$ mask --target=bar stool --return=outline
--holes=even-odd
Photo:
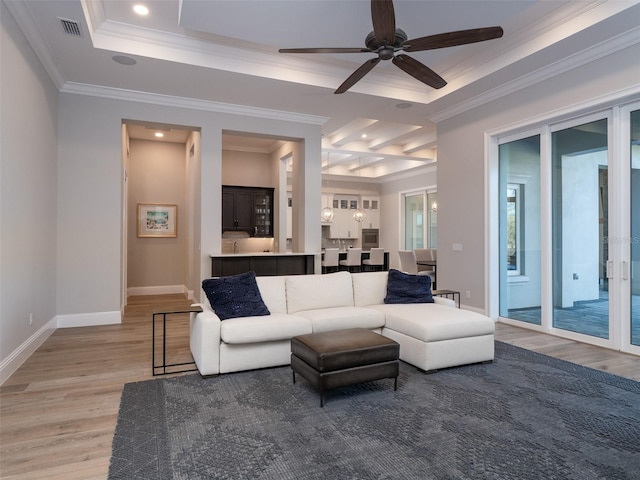
[[[361,258],[362,248],[351,248],[347,250],[347,256],[345,260],[340,260],[339,265],[346,268],[349,272],[361,271]]]
[[[384,248],[370,248],[370,255],[368,259],[364,259],[362,262],[363,265],[367,266],[369,270],[375,271],[380,270],[380,271],[384,270]]]
[[[322,267],[322,273],[327,273],[331,268],[331,271],[337,271],[339,267],[339,248],[329,248],[324,251],[324,257],[321,263]]]

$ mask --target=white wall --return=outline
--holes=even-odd
[[[458,290],[471,292],[471,298],[462,300],[470,306],[484,310],[486,289],[485,278],[487,267],[485,260],[487,249],[485,238],[488,215],[485,209],[485,132],[506,128],[528,121],[534,122],[537,115],[546,115],[582,102],[592,101],[610,95],[637,87],[640,76],[640,45],[635,45],[624,50],[553,78],[501,98],[438,123],[438,212],[439,216],[438,269],[438,283]],[[452,252],[452,243],[463,243],[463,252]]]
[[[55,323],[56,307],[56,240],[57,222],[56,214],[57,102],[57,91],[25,40],[3,2],[0,2],[0,68],[1,76],[0,101],[0,163],[0,382],[5,380],[19,365],[46,337]],[[33,323],[28,321],[33,313]]]

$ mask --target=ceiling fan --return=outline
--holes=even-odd
[[[377,57],[366,61],[350,76],[342,83],[334,93],[340,94],[345,92],[360,80],[382,60],[390,60],[403,71],[420,81],[436,89],[444,87],[447,83],[444,79],[424,64],[401,52],[415,52],[475,43],[502,37],[503,29],[498,26],[457,31],[427,36],[409,40],[406,34],[402,29],[396,28],[393,0],[371,0],[371,12],[373,27],[373,31],[367,35],[365,42],[366,48],[303,48],[279,49],[279,53],[318,53],[325,54],[348,53],[376,53]]]

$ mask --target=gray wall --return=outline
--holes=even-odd
[[[56,314],[56,250],[57,214],[56,210],[57,108],[57,91],[18,28],[4,3],[0,1],[0,66],[1,78],[0,101],[1,107],[0,174],[0,363],[3,367],[1,382],[23,358],[17,348],[26,343],[32,343],[34,347],[46,338],[48,328]],[[33,319],[30,326],[30,313]]]

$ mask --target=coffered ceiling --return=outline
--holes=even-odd
[[[277,53],[279,48],[310,47],[364,47],[364,39],[372,29],[369,0],[139,0],[3,0],[60,91],[188,106],[227,112],[238,107],[267,118],[291,118],[323,124],[323,171],[338,175],[354,175],[382,181],[396,175],[425,168],[437,161],[436,123],[441,120],[640,41],[640,1],[617,0],[465,0],[429,1],[395,0],[396,25],[411,38],[470,28],[502,26],[505,33],[502,39],[410,54],[442,76],[449,84],[435,91],[384,60],[345,94],[335,95],[334,91],[353,71],[374,54],[364,53],[338,55]],[[278,140],[254,138],[234,135],[225,138],[225,148],[276,149]],[[150,14],[141,17],[132,11],[135,4],[147,5]],[[149,134],[143,127],[138,130],[142,136]]]

